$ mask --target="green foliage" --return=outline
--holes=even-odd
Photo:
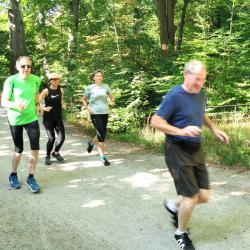
[[[250,128],[249,124],[241,125],[223,125],[222,127],[224,131],[228,134],[230,139],[230,144],[226,145],[218,141],[211,133],[206,130],[204,131],[203,136],[204,148],[208,155],[209,160],[215,162],[219,161],[221,163],[227,166],[235,166],[246,167],[250,169],[250,140],[249,142],[250,134]]]

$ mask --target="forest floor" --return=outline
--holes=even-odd
[[[162,204],[165,197],[171,198],[175,197],[175,191],[172,179],[165,165],[163,155],[153,153],[129,144],[107,141],[108,153],[107,155],[111,162],[111,166],[105,168],[99,160],[98,154],[95,148],[91,154],[86,153],[86,144],[87,138],[76,129],[66,125],[66,140],[61,153],[67,161],[62,164],[54,161],[51,166],[44,165],[44,159],[46,140],[46,134],[41,123],[41,152],[36,174],[36,178],[42,189],[39,194],[32,194],[24,184],[27,172],[29,145],[25,131],[25,148],[19,169],[18,174],[22,187],[18,190],[9,189],[8,177],[11,170],[11,157],[13,146],[5,110],[0,109],[0,132],[1,136],[0,153],[0,250],[18,249],[31,250],[35,249],[62,250],[66,249],[105,250],[171,250],[179,249],[173,239],[174,229],[171,224],[168,214]],[[234,170],[218,168],[208,166],[212,191],[212,197],[209,203],[196,207],[190,223],[191,237],[197,250],[250,249],[250,211],[249,207],[250,193],[250,172],[239,173]]]

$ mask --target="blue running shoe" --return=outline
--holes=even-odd
[[[14,176],[10,175],[9,177],[10,187],[14,189],[19,189],[21,186],[18,180],[18,179],[17,175],[12,175]]]
[[[26,185],[27,185],[31,192],[36,193],[40,191],[40,187],[37,183],[34,177],[28,177],[26,181]]]

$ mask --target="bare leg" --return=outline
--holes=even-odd
[[[36,167],[39,157],[39,150],[31,150],[31,154],[29,164],[28,163],[29,172],[30,174],[34,174]]]
[[[104,156],[105,146],[104,147],[104,142],[99,142],[97,138],[98,137],[94,137],[92,140],[93,143],[96,144],[99,152],[100,156]]]
[[[183,197],[179,205],[178,212],[178,229],[183,232],[186,231],[188,223],[191,217],[193,209],[196,204],[198,200],[198,195],[194,195],[196,196],[188,197]]]
[[[17,169],[20,163],[22,155],[22,153],[18,153],[14,152],[13,154],[12,161],[12,171],[13,173],[17,173]]]

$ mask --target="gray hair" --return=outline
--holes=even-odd
[[[184,68],[184,73],[196,73],[201,71],[205,71],[203,72],[207,73],[207,70],[205,64],[200,61],[196,60],[191,60],[187,63],[186,64]]]
[[[16,65],[19,65],[19,63],[21,59],[25,59],[31,62],[29,63],[32,63],[32,60],[30,56],[19,56],[16,61]]]

